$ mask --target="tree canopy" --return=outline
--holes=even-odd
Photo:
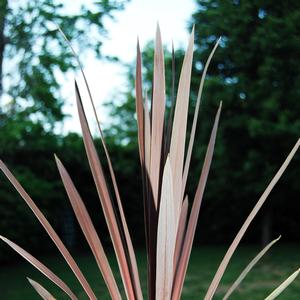
[[[192,114],[204,64],[217,39],[221,36],[222,40],[209,68],[205,83],[195,144],[191,174],[198,174],[201,166],[214,116],[219,102],[223,100],[223,108],[212,170],[208,182],[200,225],[207,230],[201,234],[201,240],[210,242],[227,241],[234,235],[252,206],[260,195],[288,152],[299,136],[300,129],[299,108],[300,86],[299,82],[300,66],[298,59],[300,51],[300,18],[299,1],[231,1],[204,0],[196,2],[196,9],[190,20],[190,28],[195,24],[195,47],[190,109]],[[264,232],[265,239],[269,239],[272,231],[283,233],[290,239],[295,239],[299,232],[295,211],[299,211],[299,204],[294,200],[299,191],[297,180],[299,173],[296,169],[299,164],[297,157],[278,187],[271,196],[249,236],[251,240],[256,240]],[[129,68],[129,87],[124,104],[111,108],[117,121],[114,125],[116,139],[128,135],[133,138],[136,134],[134,120],[133,69]],[[151,89],[153,49],[149,44],[143,51],[144,78],[147,87]],[[170,82],[171,56],[166,51],[167,93],[170,98]],[[193,197],[197,176],[192,175],[190,179],[189,194]],[[176,53],[176,69],[179,70],[182,62],[182,49]],[[285,211],[285,217],[279,212]],[[130,138],[135,143],[136,139]]]
[[[70,40],[75,49],[82,54],[88,51],[101,55],[101,45],[106,34],[104,23],[105,18],[111,18],[114,10],[121,9],[126,1],[102,0],[87,4],[78,2],[71,3],[53,0],[39,1],[20,1],[0,0],[0,82],[1,112],[5,114],[6,119],[9,113],[12,116],[21,111],[34,120],[39,120],[51,126],[54,122],[63,120],[62,106],[64,102],[60,94],[60,83],[58,77],[60,71],[64,73],[77,66],[73,56],[64,39],[57,29],[57,24]]]
[[[199,220],[202,229],[197,239],[203,242],[228,242],[235,234],[240,225],[299,136],[300,128],[299,109],[300,85],[299,81],[300,67],[300,3],[296,1],[279,1],[196,0],[196,9],[190,20],[189,26],[195,25],[195,48],[191,88],[190,113],[192,115],[204,64],[218,37],[222,36],[221,43],[210,65],[205,83],[198,124],[187,189],[188,195],[193,198],[214,117],[219,101],[223,100],[223,106],[214,157]],[[76,180],[84,199],[92,202],[95,194],[87,167],[83,157],[83,146],[79,134],[69,134],[64,137],[45,129],[45,124],[52,125],[63,118],[57,73],[73,69],[76,65],[71,53],[51,22],[58,24],[66,34],[76,49],[83,53],[87,47],[101,56],[101,45],[105,31],[104,18],[112,15],[113,11],[122,7],[123,2],[100,1],[71,13],[68,8],[55,1],[15,2],[2,0],[0,24],[0,44],[1,78],[3,82],[0,123],[0,156],[12,169],[25,187],[46,213],[52,223],[61,229],[62,214],[66,211],[66,197],[60,184],[52,153],[57,153]],[[128,67],[128,81],[127,92],[114,101],[107,104],[111,108],[112,125],[105,130],[106,141],[111,154],[130,227],[134,227],[136,241],[141,242],[143,234],[142,218],[141,182],[138,168],[139,164],[135,112],[134,76],[135,62]],[[263,230],[266,240],[271,233],[282,234],[289,241],[299,241],[300,229],[298,219],[300,206],[297,201],[299,193],[299,158],[298,154],[271,196],[248,235],[249,241],[257,241]],[[33,249],[38,247],[42,238],[27,208],[12,190],[6,180],[1,177],[0,230],[21,241],[30,231]],[[149,43],[143,50],[143,80],[150,99],[153,71],[153,44]],[[172,98],[172,54],[165,49],[166,83],[167,101]],[[183,57],[183,50],[178,48],[175,52],[176,86]],[[98,214],[98,207],[90,207],[92,212]],[[191,117],[187,125],[191,129]],[[20,215],[24,217],[26,224],[21,220]],[[104,225],[100,222],[97,227]]]
[[[208,77],[204,93],[204,112],[216,101],[223,100],[224,106],[219,135],[219,149],[222,150],[221,165],[216,164],[218,182],[212,184],[219,187],[222,200],[237,214],[248,209],[263,190],[265,185],[275,172],[282,160],[299,136],[300,128],[299,110],[300,84],[299,86],[300,66],[298,58],[300,51],[300,3],[296,1],[232,1],[197,1],[197,11],[192,15],[191,24],[196,24],[196,62],[205,60],[217,37],[222,36],[222,42],[208,72]],[[284,228],[287,235],[292,236],[293,229],[298,232],[293,211],[299,209],[299,205],[293,200],[299,192],[296,167],[300,163],[298,158],[287,173],[281,184],[271,198],[263,215],[274,214],[274,223],[269,225],[268,231]],[[288,217],[283,217],[279,211],[288,211]]]
[[[53,153],[57,154],[81,180],[82,190],[89,199],[95,196],[91,190],[91,185],[89,173],[82,157],[84,150],[81,138],[78,134],[68,134],[64,136],[53,132],[54,125],[64,119],[62,109],[64,102],[60,92],[61,86],[60,75],[78,67],[72,54],[62,35],[57,31],[56,24],[61,28],[71,42],[73,47],[83,55],[88,52],[96,54],[101,59],[101,45],[106,36],[105,19],[113,17],[113,12],[122,8],[127,1],[101,0],[87,3],[83,0],[81,7],[79,1],[60,1],[56,0],[22,1],[0,0],[0,158],[11,167],[16,176],[49,218],[50,222],[62,233],[63,239],[66,235],[64,227],[65,215],[69,211],[64,192],[62,188],[54,162]],[[30,241],[28,249],[43,251],[49,247],[49,243],[41,243],[43,237],[37,224],[25,204],[16,194],[7,180],[0,174],[1,179],[0,198],[0,231],[21,242],[25,240]],[[76,231],[76,226],[71,218],[70,225],[71,229]],[[10,257],[2,254],[8,249],[1,248],[1,258]],[[82,182],[83,177],[87,179],[86,183]]]

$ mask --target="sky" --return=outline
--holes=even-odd
[[[103,55],[109,55],[118,57],[122,62],[127,63],[134,62],[136,53],[136,45],[137,37],[139,37],[141,48],[150,40],[154,39],[157,23],[160,25],[163,43],[169,48],[173,39],[175,48],[180,46],[185,48],[188,40],[188,33],[187,29],[188,21],[195,7],[194,0],[131,0],[125,7],[125,9],[114,14],[114,20],[106,20],[105,25],[108,32],[108,37],[104,42],[102,48]],[[118,95],[117,91],[122,90],[122,87],[126,86],[126,69],[120,64],[99,60],[92,56],[88,56],[83,63],[85,72],[88,80],[102,126],[109,126],[108,110],[103,107],[103,103],[110,101],[117,101]],[[63,95],[66,100],[64,108],[64,112],[70,115],[65,121],[61,130],[66,133],[72,131],[80,132],[80,128],[77,115],[76,108],[74,104],[74,91],[73,80],[74,74],[69,74],[63,79]],[[78,73],[77,77],[90,124],[95,129],[95,124],[84,86]]]

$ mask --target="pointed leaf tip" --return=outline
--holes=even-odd
[[[180,299],[182,291],[183,284],[186,273],[195,233],[199,214],[200,209],[205,188],[213,156],[220,114],[220,109],[218,109],[215,119],[213,127],[211,133],[209,142],[207,148],[203,165],[200,177],[191,211],[183,244],[182,252],[180,256],[174,280],[172,295],[172,300]]]
[[[78,90],[76,90],[76,98],[77,108],[81,126],[85,148],[90,168],[93,176],[97,191],[102,207],[113,245],[116,254],[119,267],[126,294],[130,300],[134,293],[130,272],[122,238],[121,237],[120,228],[118,227],[117,216],[114,211],[105,177],[103,171],[90,131],[87,120],[81,100],[80,94]],[[114,177],[111,178],[114,182]]]
[[[25,250],[13,242],[6,238],[2,236],[0,236],[1,241],[2,240],[15,251],[26,260],[31,264],[44,275],[55,284],[62,290],[73,300],[79,300],[76,296],[66,284],[64,281],[63,281],[49,269],[42,263],[29,253]],[[97,299],[95,298],[90,298],[93,299]]]
[[[231,286],[228,290],[223,298],[223,300],[226,300],[231,297],[232,294],[241,283],[247,275],[260,260],[269,250],[280,238],[281,236],[278,237],[265,246],[250,262],[244,269],[239,276]]]
[[[223,275],[232,256],[249,226],[264,203],[272,190],[281,177],[291,161],[293,157],[297,151],[300,145],[300,137],[297,142],[294,146],[281,166],[255,205],[242,226],[228,249],[223,259],[218,268],[217,272],[216,272],[208,290],[204,299],[205,300],[211,300],[215,293],[221,279]]]
[[[192,31],[191,30],[191,35],[194,35],[195,31],[195,24],[193,24]]]
[[[158,21],[157,23],[156,32],[156,36],[160,38],[161,38],[161,31],[160,26]]]
[[[296,278],[299,274],[300,272],[300,268],[299,268],[292,274],[282,283],[267,297],[266,296],[265,300],[272,300],[276,298],[292,283]]]
[[[56,163],[64,186],[67,193],[74,212],[79,224],[86,239],[94,256],[100,271],[101,272],[110,294],[113,299],[121,299],[119,291],[113,275],[108,261],[99,237],[95,229],[91,219],[87,210],[70,176],[61,161],[57,157]]]
[[[194,38],[192,33],[189,40],[186,52],[184,58],[181,70],[180,75],[177,92],[176,103],[174,113],[172,131],[170,145],[170,158],[172,169],[174,173],[174,195],[176,204],[176,211],[177,209],[176,218],[178,222],[179,217],[179,213],[182,201],[181,188],[182,190],[182,177],[185,153],[186,130],[187,128],[188,113],[190,94],[190,88],[192,67],[193,55]]]
[[[37,282],[33,280],[28,277],[26,277],[29,282],[31,285],[40,296],[45,300],[55,300],[55,298],[51,295],[49,291],[45,289],[42,285]]]
[[[44,228],[58,249],[73,272],[84,289],[88,296],[92,299],[97,299],[86,279],[79,268],[74,259],[69,252],[53,228],[31,198],[18,181],[10,171],[5,165],[4,163],[0,163],[0,167],[7,178],[15,188],[19,194],[23,199],[32,211],[38,220]],[[3,237],[2,236],[2,240],[5,241]]]

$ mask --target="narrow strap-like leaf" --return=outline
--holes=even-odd
[[[175,111],[174,115],[171,139],[170,150],[170,160],[172,169],[174,173],[174,190],[176,215],[177,223],[178,223],[181,205],[182,205],[182,197],[181,193],[184,157],[187,121],[189,101],[190,87],[192,64],[193,57],[194,37],[194,28],[193,29],[189,41],[188,47],[185,55],[181,71],[178,88]]]
[[[148,253],[148,296],[149,300],[155,299],[155,292],[156,278],[155,274],[156,266],[156,253],[157,231],[157,223],[158,215],[153,199],[151,184],[149,175],[150,173],[151,149],[151,121],[148,100],[148,96],[146,91],[145,93],[144,113],[145,117],[145,171],[146,195],[145,203],[147,210],[147,215],[146,222],[148,237],[147,249]]]
[[[130,266],[131,274],[137,295],[138,299],[141,299],[142,295],[137,265],[136,259],[126,220],[123,209],[117,184],[116,179],[112,165],[112,164],[105,141],[98,116],[96,110],[94,102],[92,96],[91,91],[89,86],[81,63],[79,57],[66,36],[59,26],[57,26],[62,35],[69,46],[77,62],[84,80],[85,85],[88,92],[89,97],[97,124],[98,129],[100,134],[100,137],[107,160],[110,174],[112,181],[117,201],[118,208],[120,213],[122,228],[124,230],[124,234],[126,243],[125,248],[125,252],[128,253],[129,260],[128,263]]]
[[[157,237],[157,257],[156,261],[157,265],[156,270],[156,300],[163,300],[170,299],[171,295],[174,267],[174,256],[176,237],[175,209],[174,205],[173,184],[173,177],[169,157],[168,157],[165,164],[162,181],[162,188],[158,222]]]
[[[298,269],[291,275],[278,287],[267,297],[266,296],[265,300],[272,300],[279,296],[296,278],[299,274],[300,273],[300,269]]]
[[[63,31],[58,24],[56,24],[57,28],[65,40],[72,52],[75,59],[76,60],[83,78],[88,94],[91,102],[94,114],[97,120],[97,125],[100,132],[101,138],[102,140],[103,138],[103,133],[101,129],[99,120],[97,115],[96,110],[92,97],[91,91],[88,84],[87,79],[83,70],[83,67],[80,60],[78,55],[77,54],[70,41],[64,33]]]
[[[176,243],[174,257],[174,272],[178,264],[179,258],[181,254],[182,247],[186,231],[186,226],[188,211],[188,196],[186,196],[181,209],[180,215],[177,232]]]
[[[145,155],[144,128],[144,112],[142,91],[142,67],[141,54],[140,50],[139,41],[137,43],[137,49],[136,70],[136,78],[135,82],[136,98],[136,111],[137,115],[138,133],[138,140],[139,146],[140,160],[143,165],[145,159]]]
[[[208,176],[213,155],[215,142],[216,138],[218,125],[220,116],[222,103],[221,102],[216,115],[213,128],[211,134],[205,157],[203,166],[200,178],[197,188],[189,220],[185,237],[183,244],[182,252],[179,260],[174,281],[173,287],[172,298],[174,300],[180,299],[181,294],[185,276],[191,251],[197,224],[200,209],[205,188]]]
[[[189,142],[186,159],[184,167],[183,177],[182,192],[182,196],[184,195],[189,169],[191,158],[194,142],[197,123],[199,112],[199,110],[202,94],[204,83],[206,76],[207,71],[212,58],[220,42],[221,38],[219,38],[209,56],[206,62],[202,75],[199,87],[197,99],[195,108],[194,115],[191,132]]]
[[[65,283],[49,269],[43,264],[29,253],[13,242],[6,238],[0,235],[0,239],[3,241],[19,254],[30,263],[43,274],[54,283],[59,287],[73,300],[77,300],[77,298],[75,295]]]
[[[152,122],[151,145],[151,151],[150,174],[150,179],[155,207],[158,208],[158,197],[160,177],[160,166],[162,150],[163,133],[164,125],[165,103],[165,77],[164,56],[160,30],[159,25],[157,26],[154,59],[153,89],[152,110]]]
[[[230,260],[238,245],[252,221],[264,203],[270,193],[282,175],[292,159],[299,147],[300,143],[300,139],[299,139],[280,168],[269,184],[264,192],[252,210],[239,231],[233,241],[225,255],[213,279],[205,297],[205,300],[210,300],[214,295],[221,279],[225,271]]]
[[[48,290],[45,289],[42,285],[35,281],[27,277],[28,280],[31,285],[35,290],[41,297],[42,299],[47,300],[56,300],[51,294]]]
[[[149,255],[149,225],[150,227],[149,218],[148,192],[149,185],[148,178],[150,162],[150,144],[146,149],[146,138],[148,143],[150,143],[150,134],[146,136],[146,132],[150,131],[149,111],[146,117],[146,114],[143,100],[142,79],[142,62],[139,41],[137,41],[137,47],[136,70],[136,79],[135,83],[136,97],[136,109],[138,132],[138,137],[139,151],[141,171],[142,176],[143,196],[144,219],[145,229],[145,238],[146,242],[147,256]]]
[[[91,219],[85,206],[67,171],[60,160],[55,156],[56,163],[63,182],[65,188],[77,219],[82,230],[90,247],[107,286],[112,299],[122,299],[116,282],[111,269],[99,237],[95,229]]]
[[[146,170],[150,175],[150,171],[151,153],[151,124],[149,108],[148,103],[147,92],[146,95],[144,106],[144,113],[145,119],[144,117],[145,123],[144,132],[145,138],[145,142],[144,140],[145,146],[145,164]]]
[[[151,125],[149,109],[148,104],[148,100],[147,93],[145,93],[145,103],[143,104],[144,114],[144,122],[145,120],[144,129],[144,148],[145,152],[144,165],[141,165],[143,178],[144,190],[144,195],[143,193],[144,199],[145,221],[146,238],[147,254],[149,253],[149,238],[150,232],[149,234],[150,224],[149,218],[150,214],[150,201],[154,201],[149,197],[150,181],[149,176],[150,168],[151,146]]]
[[[99,158],[94,144],[92,138],[82,104],[78,88],[75,81],[76,99],[80,122],[82,130],[83,138],[87,156],[99,197],[103,210],[115,251],[121,274],[126,294],[129,300],[135,299],[135,292],[131,276],[133,276],[129,268],[127,258],[124,249],[124,247],[115,214],[110,197],[108,189]]]
[[[264,255],[280,238],[281,236],[278,237],[278,238],[272,241],[259,252],[254,258],[246,267],[239,276],[236,280],[228,290],[223,298],[223,300],[225,300],[229,298],[230,296],[243,280],[251,270],[256,264]]]
[[[89,298],[93,300],[97,299],[89,284],[79,268],[77,264],[61,240],[48,221],[43,214],[35,204],[34,202],[15,177],[9,170],[4,163],[0,159],[0,168],[8,179],[12,184],[29,207],[35,215],[50,237],[64,258],[82,286]]]
[[[170,107],[166,131],[165,146],[165,155],[166,157],[169,152],[170,148],[170,144],[172,129],[172,122],[174,113],[175,105],[175,83],[176,73],[175,56],[174,45],[172,40],[172,77],[171,96],[171,107]]]

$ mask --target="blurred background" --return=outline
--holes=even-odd
[[[146,273],[141,179],[138,158],[134,84],[136,43],[138,35],[143,53],[143,79],[150,94],[153,71],[153,41],[157,22],[159,22],[165,47],[167,100],[171,98],[171,46],[173,41],[175,47],[177,83],[189,33],[195,24],[195,47],[190,106],[191,121],[203,66],[216,40],[222,35],[222,41],[209,68],[203,95],[188,185],[188,198],[193,199],[214,117],[219,101],[224,101],[214,158],[200,214],[191,266],[183,299],[199,299],[203,294],[218,263],[246,217],[298,138],[300,131],[300,2],[293,0],[258,0],[254,1],[232,0],[139,0],[123,1],[103,0],[99,1],[39,0],[0,0],[0,157],[10,168],[41,209],[67,245],[76,255],[101,295],[107,295],[101,278],[96,270],[86,244],[70,207],[55,164],[53,153],[57,154],[68,169],[91,214],[102,240],[110,253],[111,245],[85,154],[74,99],[74,77],[78,79],[92,130],[96,128],[76,61],[62,36],[56,29],[56,24],[60,26],[79,55],[89,81],[113,163],[134,245],[137,250],[142,274]],[[241,269],[262,246],[282,234],[280,245],[261,262],[248,280],[237,292],[235,299],[261,299],[300,264],[300,197],[300,155],[297,154],[247,233],[217,296],[221,296],[227,286],[239,273]],[[61,261],[56,260],[59,254],[29,209],[5,177],[0,173],[0,233],[51,264],[75,285],[75,280]],[[0,281],[1,299],[34,299],[35,295],[24,276],[40,276],[5,245],[0,242]],[[282,296],[282,299],[300,299],[300,280]],[[97,132],[93,130],[95,139],[104,168],[108,168]]]

